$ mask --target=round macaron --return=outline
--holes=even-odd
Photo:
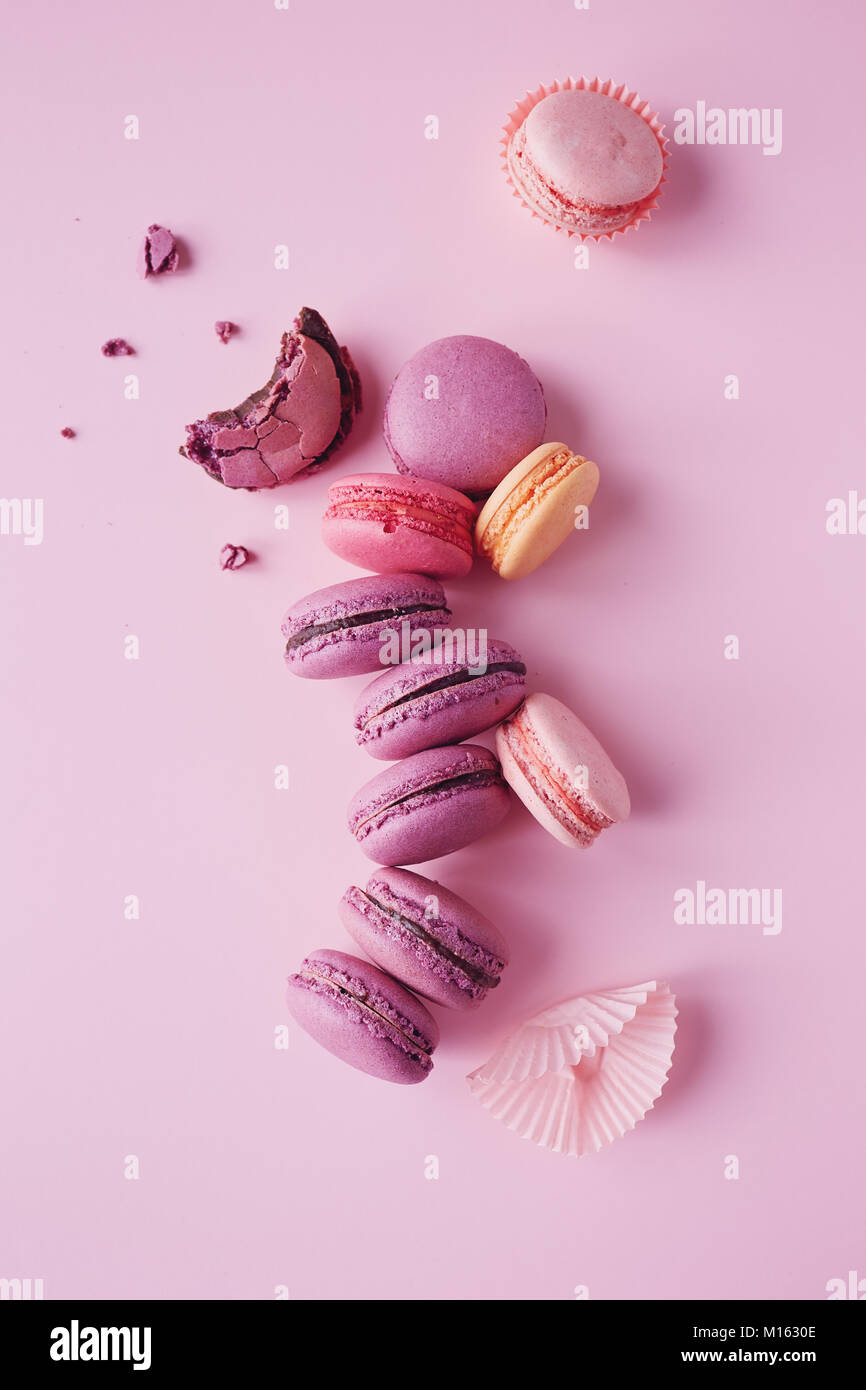
[[[398,373],[385,404],[384,432],[389,451],[399,472],[439,481],[472,497],[485,496],[521,458],[540,443],[545,430],[546,408],[542,388],[527,363],[512,350],[490,339],[467,335],[442,338],[419,350]]]
[[[371,963],[342,952],[322,949],[312,952],[288,981],[287,998],[288,1010],[297,1023],[326,1050],[359,1070],[377,1078],[401,1084],[413,1084],[425,1079],[433,1067],[432,1054],[439,1040],[439,1027],[425,1006],[407,990]]]
[[[340,903],[340,915],[344,925],[359,945],[382,968],[425,997],[442,1006],[464,1010],[476,1007],[498,983],[508,959],[507,945],[496,927],[461,897],[433,881],[401,868],[381,868],[372,875],[364,889],[350,886]]]
[[[443,588],[436,580],[417,574],[371,575],[323,588],[298,601],[284,615],[281,628],[285,642],[285,660],[290,669],[298,675],[318,679],[369,673],[383,666],[383,642],[402,632],[402,623],[409,622],[409,633],[420,630],[427,632],[447,627],[450,617]]]
[[[545,219],[565,229],[585,235],[604,235],[624,227],[636,219],[642,205],[653,199],[663,178],[663,157],[660,139],[648,122],[631,105],[599,91],[570,89],[553,92],[536,103],[509,139],[506,152],[507,167],[513,183],[525,202]]]
[[[494,828],[506,816],[511,802],[496,756],[480,745],[466,744],[422,751],[374,775],[355,795],[348,809],[348,826],[365,855],[378,863],[388,865],[411,864],[436,858],[463,847]]]
[[[356,741],[377,759],[400,759],[431,747],[457,743],[495,725],[514,711],[524,698],[526,667],[520,655],[509,643],[485,639],[484,648],[474,652],[459,649],[462,634],[450,630],[444,633],[439,646],[376,677],[360,694],[355,705],[354,721]]]
[[[568,846],[591,846],[602,830],[629,817],[630,801],[626,783],[597,740],[577,716],[556,698],[536,692],[496,731],[496,743],[505,778],[535,819],[559,841]]]
[[[324,543],[338,556],[359,567],[385,574],[410,570],[443,578],[466,576],[473,562],[473,532],[478,508],[464,495],[439,483],[391,473],[375,473],[342,478],[331,485],[321,530]]]
[[[586,518],[586,509],[594,497],[599,483],[599,471],[596,463],[574,454],[565,444],[554,442],[536,448],[504,478],[483,507],[477,521],[475,535],[477,548],[503,579],[516,579],[529,574],[545,561]]]

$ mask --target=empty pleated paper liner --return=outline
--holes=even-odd
[[[540,1012],[512,1032],[490,1059],[467,1077],[471,1091],[486,1109],[519,1135],[553,1151],[577,1157],[596,1152],[634,1128],[655,1103],[665,1083],[672,1061],[677,1012],[675,998],[665,983],[653,981],[625,988],[572,998]]]

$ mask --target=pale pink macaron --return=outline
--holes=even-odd
[[[345,477],[331,484],[322,525],[322,537],[329,549],[352,564],[377,573],[400,573],[409,571],[441,578],[461,577],[469,573],[473,560],[473,530],[478,509],[469,498],[449,486],[421,478],[390,473],[372,473]]]
[[[602,85],[617,93],[574,86],[550,92],[532,105],[524,119],[510,132],[505,151],[506,167],[516,189],[529,208],[560,228],[585,236],[604,236],[634,223],[654,200],[664,176],[663,140],[636,97],[640,110],[622,97],[624,89],[608,84]]]
[[[595,737],[569,708],[553,697],[540,693],[531,694],[520,708],[496,730],[496,743],[503,776],[539,824],[566,846],[591,846],[603,830],[628,818],[631,809],[627,784]]]
[[[564,443],[552,442],[537,448],[508,473],[484,505],[477,520],[475,536],[478,551],[488,559],[496,572],[504,579],[520,579],[538,568],[575,530],[584,528],[588,521],[588,509],[599,484],[599,469],[595,463],[573,452]]]

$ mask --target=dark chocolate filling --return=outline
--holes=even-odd
[[[432,792],[437,792],[459,786],[471,786],[504,785],[504,781],[499,773],[491,769],[483,769],[462,774],[420,787],[389,803],[387,807],[382,807],[383,811],[421,795]]]
[[[499,977],[490,974],[481,967],[467,961],[458,954],[447,947],[412,919],[385,904],[365,891],[363,895],[379,910],[398,923],[449,963],[456,966],[474,982],[488,989],[495,988],[500,982]]]
[[[412,1032],[408,1031],[364,999],[360,998],[349,989],[327,976],[320,975],[305,965],[302,965],[300,974],[327,986],[343,996],[353,1001],[356,1005],[374,1016],[396,1031],[404,1040],[418,1049],[419,1056],[432,1054],[433,1046],[410,1022],[408,1026]]]
[[[365,723],[367,724],[387,711],[441,690],[473,681],[498,672],[509,671],[522,675],[526,675],[526,666],[521,662],[512,661],[508,662],[490,663],[482,673],[473,673],[468,670],[461,670],[451,675],[445,676],[415,689],[389,703],[369,716]]]
[[[286,642],[286,651],[292,650],[316,637],[341,629],[347,629],[399,619],[420,612],[441,612],[450,617],[450,610],[439,604],[430,603],[380,610],[352,615],[325,623],[311,625],[301,630]]]

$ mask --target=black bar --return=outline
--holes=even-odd
[[[841,1301],[611,1302],[576,1300],[558,1303],[524,1302],[517,1322],[505,1314],[511,1337],[480,1336],[476,1303],[448,1302],[447,1321],[429,1303],[417,1314],[415,1346],[426,1345],[425,1359],[435,1364],[440,1338],[443,1348],[442,1371],[449,1370],[443,1350],[465,1319],[465,1336],[489,1373],[501,1354],[508,1366],[514,1353],[506,1348],[547,1328],[558,1337],[550,1346],[559,1364],[566,1347],[573,1347],[571,1369],[576,1380],[600,1357],[620,1380],[642,1370],[657,1374],[675,1366],[698,1371],[713,1365],[735,1372],[741,1367],[801,1367],[826,1376],[859,1365],[864,1330],[863,1309]],[[131,1375],[134,1383],[151,1383],[164,1377],[211,1372],[232,1383],[269,1367],[292,1379],[308,1361],[296,1361],[296,1333],[316,1319],[315,1303],[273,1300],[223,1303],[208,1301],[167,1302],[8,1301],[0,1303],[0,1376],[20,1367],[17,1385],[48,1373],[52,1380],[70,1376]],[[315,1358],[322,1376],[336,1378],[351,1365],[367,1364],[371,1375],[374,1355],[381,1375],[389,1349],[388,1323],[377,1318],[374,1303],[356,1303],[354,1313],[344,1315],[344,1302],[333,1330]],[[355,1340],[358,1326],[366,1327],[362,1345]],[[484,1319],[487,1327],[495,1328],[495,1310]],[[105,1359],[88,1359],[92,1349]]]

